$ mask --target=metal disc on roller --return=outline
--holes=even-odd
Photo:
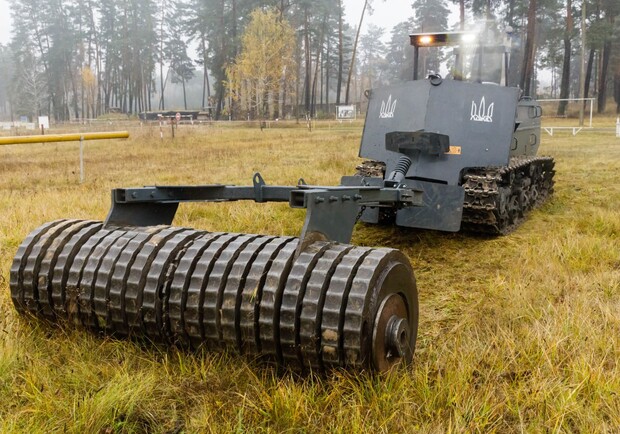
[[[203,232],[185,249],[180,254],[176,261],[177,265],[171,278],[171,283],[169,289],[167,319],[169,339],[178,346],[189,347],[189,336],[186,331],[185,322],[186,310],[190,280],[197,263],[203,253],[210,245],[214,241],[224,234],[222,233],[205,233]]]
[[[55,266],[61,254],[65,247],[72,239],[75,234],[79,233],[82,228],[91,224],[91,222],[78,220],[66,227],[57,236],[53,237],[52,242],[42,254],[43,257],[37,272],[36,285],[40,309],[42,315],[50,319],[55,319],[54,307],[52,296],[53,289],[52,282]]]
[[[144,286],[141,310],[142,318],[142,330],[150,340],[164,342],[169,337],[164,324],[165,313],[163,311],[164,303],[168,308],[169,300],[169,291],[168,287],[172,282],[173,263],[177,258],[177,254],[182,250],[198,236],[197,232],[193,230],[169,227],[159,233],[157,239],[152,241],[157,243],[157,253],[148,270],[145,270],[146,278]]]
[[[50,227],[45,231],[40,233],[38,239],[32,245],[28,256],[27,256],[21,269],[21,277],[22,287],[21,294],[23,297],[23,306],[29,311],[35,315],[40,309],[38,286],[38,277],[39,269],[49,247],[56,241],[57,237],[62,236],[63,231],[77,221],[75,220],[64,220]]]
[[[269,271],[262,289],[262,297],[259,306],[258,329],[258,333],[260,341],[260,350],[261,354],[266,356],[270,359],[282,364],[282,352],[279,339],[280,307],[282,300],[282,295],[287,277],[293,264],[294,255],[297,247],[297,242],[293,242],[285,245],[275,258]]]
[[[109,316],[108,320],[116,335],[126,335],[129,333],[126,316],[126,312],[124,298],[127,288],[128,275],[140,252],[144,250],[145,245],[160,231],[165,227],[161,226],[155,226],[139,232],[138,235],[128,242],[115,263],[110,277],[108,294],[109,306]]]
[[[368,248],[362,248],[356,247],[349,251],[342,259],[331,278],[330,285],[326,292],[321,321],[321,335],[320,342],[321,366],[324,368],[344,365],[344,357],[340,343],[343,331],[344,315],[349,291],[357,269],[363,260],[372,250]]]
[[[94,287],[97,274],[103,259],[108,251],[115,242],[126,234],[126,231],[120,230],[116,231],[112,231],[104,235],[100,242],[93,247],[81,271],[79,283],[77,283],[79,304],[79,314],[83,325],[98,329],[98,324],[94,305],[95,291]]]
[[[322,370],[321,355],[321,337],[322,315],[328,288],[330,287],[332,277],[345,254],[353,248],[352,246],[338,244],[333,246],[323,254],[314,267],[307,283],[300,314],[298,318],[299,324],[298,334],[299,338],[298,344],[303,358],[304,366],[312,370]]]
[[[160,305],[162,326],[161,330],[162,338],[165,342],[172,344],[176,342],[175,338],[171,331],[170,320],[170,298],[173,293],[172,287],[175,275],[181,259],[192,245],[193,246],[197,238],[203,236],[204,232],[187,229],[181,233],[176,235],[171,241],[173,247],[170,251],[170,259],[161,277],[161,295],[162,299]]]
[[[14,258],[10,271],[10,279],[9,283],[11,292],[11,297],[16,310],[20,313],[26,312],[24,289],[23,274],[23,270],[34,245],[47,230],[65,221],[66,220],[59,220],[44,224],[30,233],[20,245]]]
[[[304,362],[299,343],[299,321],[302,307],[302,303],[306,290],[308,281],[316,264],[322,256],[332,245],[328,242],[320,241],[312,244],[302,251],[295,260],[287,279],[282,296],[279,319],[279,342],[285,364],[299,369],[303,367]]]
[[[85,308],[90,313],[90,301],[87,294],[82,294],[81,282],[85,266],[87,263],[94,248],[100,244],[111,231],[105,229],[101,229],[90,236],[86,242],[82,245],[71,263],[70,263],[66,281],[60,281],[61,286],[58,290],[54,289],[54,292],[64,293],[67,316],[70,322],[87,326],[91,324],[83,322],[85,315],[82,313]],[[58,285],[55,281],[54,285]]]
[[[240,235],[229,243],[226,247],[219,255],[207,276],[205,276],[206,285],[204,289],[203,318],[202,322],[204,333],[204,340],[209,343],[209,348],[218,347],[222,337],[221,330],[221,309],[223,292],[231,269],[235,261],[245,247],[258,237],[257,235]]]
[[[133,240],[137,238],[140,239],[146,235],[133,231],[129,231],[115,240],[107,250],[102,258],[98,268],[95,273],[93,288],[93,305],[95,317],[98,325],[100,329],[109,333],[113,333],[112,325],[110,319],[109,302],[110,293],[109,295],[110,281],[113,276],[114,268],[125,247]]]
[[[86,225],[78,232],[66,243],[58,257],[53,270],[51,285],[48,289],[50,293],[52,301],[52,305],[56,318],[68,319],[69,306],[66,292],[67,282],[75,259],[84,245],[92,239],[100,231],[102,226],[101,222],[91,221],[85,221]],[[77,307],[74,302],[74,308],[77,309]]]
[[[410,264],[401,252],[391,249],[375,249],[367,256],[358,269],[351,286],[345,311],[342,344],[345,357],[345,366],[363,366],[383,371],[400,362],[409,363],[412,358],[417,335],[418,313],[417,292]],[[392,333],[392,328],[397,322],[400,328],[398,336]],[[402,349],[399,355],[395,356],[394,345]],[[393,300],[384,304],[384,300],[389,298]],[[379,346],[384,341],[384,347]]]
[[[236,324],[238,345],[243,353],[256,355],[260,353],[260,339],[258,329],[259,310],[261,305],[263,286],[274,260],[283,248],[293,242],[292,238],[277,237],[270,241],[259,253],[256,257],[250,269],[242,286],[236,308]]]
[[[255,239],[242,250],[235,260],[228,274],[225,285],[222,292],[222,300],[220,312],[221,345],[227,348],[231,348],[241,352],[239,323],[239,310],[241,302],[241,292],[255,261],[266,245],[272,241],[274,237],[262,236]]]
[[[207,249],[201,255],[191,276],[188,291],[185,315],[185,330],[188,334],[191,346],[195,349],[201,348],[205,346],[204,312],[203,308],[205,295],[205,288],[208,281],[208,277],[217,259],[221,253],[240,234],[229,234],[225,233],[211,243]]]

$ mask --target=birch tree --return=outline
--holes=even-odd
[[[227,71],[229,87],[228,91],[232,99],[240,101],[242,106],[259,119],[265,119],[270,113],[269,107],[279,101],[281,92],[286,88],[291,93],[295,79],[295,32],[287,21],[279,19],[279,14],[273,10],[264,11],[257,9],[251,15],[251,19],[241,39],[241,51]]]

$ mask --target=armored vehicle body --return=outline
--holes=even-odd
[[[541,106],[534,100],[521,94],[519,88],[503,86],[508,81],[507,68],[498,68],[499,73],[475,71],[482,63],[483,54],[501,59],[500,65],[507,65],[508,47],[486,47],[478,43],[470,61],[474,72],[469,75],[460,70],[455,74],[460,80],[445,80],[434,73],[424,80],[417,80],[367,92],[369,102],[359,156],[367,159],[358,169],[358,179],[346,176],[342,182],[348,185],[376,183],[376,178],[390,179],[396,176],[402,185],[423,191],[425,206],[388,211],[377,209],[365,211],[362,220],[369,223],[394,222],[400,226],[451,231],[463,229],[494,234],[506,234],[515,228],[529,210],[543,202],[553,191],[554,160],[549,157],[539,157]],[[457,32],[413,34],[410,38],[415,50],[416,68],[413,76],[417,78],[417,63],[419,48],[470,45],[476,41],[475,35]],[[457,63],[463,64],[463,51],[457,51]],[[498,82],[483,82],[488,77],[495,78]],[[476,80],[464,81],[465,76]]]

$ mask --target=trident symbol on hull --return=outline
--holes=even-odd
[[[381,106],[379,117],[381,119],[389,118],[393,118],[397,101],[395,98],[393,102],[392,101],[392,95],[390,95],[387,101],[382,101]]]
[[[493,122],[494,103],[491,103],[487,109],[484,95],[481,99],[479,106],[473,100],[471,107],[471,116],[469,120],[479,122],[485,122],[489,123]]]

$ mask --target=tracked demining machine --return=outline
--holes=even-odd
[[[112,207],[105,221],[57,220],[35,229],[20,245],[10,271],[11,296],[17,310],[55,321],[66,321],[117,337],[142,338],[184,348],[224,349],[263,358],[300,371],[321,371],[334,367],[383,371],[412,360],[418,327],[418,297],[412,268],[406,256],[394,249],[361,247],[349,245],[354,225],[359,219],[369,223],[390,222],[399,226],[454,231],[464,228],[499,235],[511,231],[529,210],[551,195],[553,184],[553,159],[538,156],[541,107],[533,100],[520,97],[518,89],[487,82],[475,74],[460,80],[441,79],[438,75],[372,91],[367,93],[369,103],[359,156],[371,159],[360,166],[358,176],[344,176],[339,186],[311,186],[302,181],[296,186],[270,186],[256,173],[251,185],[160,186],[112,190]],[[241,200],[288,202],[292,208],[306,208],[306,218],[299,238],[201,231],[171,226],[179,203],[193,201],[216,202]],[[465,33],[411,35],[417,63],[419,48],[460,44]],[[482,62],[472,62],[479,75],[486,68]],[[478,58],[486,51],[497,52],[478,45]]]

